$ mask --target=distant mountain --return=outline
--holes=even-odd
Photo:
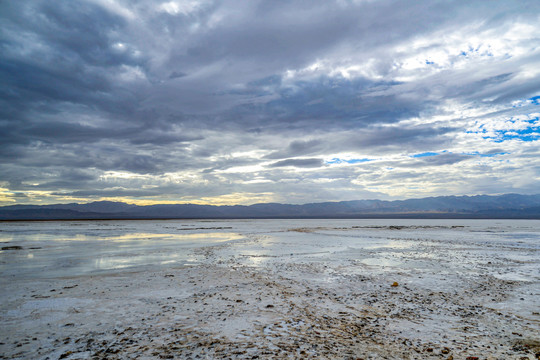
[[[187,204],[165,204],[140,206],[118,202],[103,201],[82,204],[28,205],[17,205],[0,207],[0,220],[53,220],[76,219],[153,219],[266,218],[500,218],[523,219],[540,219],[540,194],[533,195],[506,194],[498,196],[479,195],[475,196],[446,196],[394,201],[372,200],[360,200],[335,202],[312,203],[299,205],[272,203],[264,203],[247,206],[240,205],[230,206],[218,206]]]

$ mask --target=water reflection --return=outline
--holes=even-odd
[[[166,233],[142,233],[127,233],[119,235],[105,235],[98,233],[80,234],[42,234],[38,233],[32,234],[21,234],[17,236],[4,234],[0,233],[0,243],[10,243],[14,241],[55,241],[59,242],[70,241],[78,242],[85,241],[104,241],[125,242],[151,240],[167,240],[180,241],[193,240],[207,242],[219,242],[235,240],[243,237],[236,233],[221,232],[203,233],[184,233],[180,234]]]
[[[360,263],[370,266],[393,267],[402,265],[402,262],[395,260],[379,257],[377,258],[370,258],[362,259]]]
[[[146,221],[3,223],[0,233],[0,245],[11,248],[0,252],[0,277],[7,279],[11,276],[75,276],[95,271],[111,271],[140,266],[161,266],[165,264],[192,264],[207,261],[223,262],[233,258],[241,258],[242,264],[259,267],[274,263],[329,262],[353,261],[357,269],[373,271],[392,271],[398,268],[422,268],[434,260],[452,264],[459,269],[476,266],[468,261],[480,251],[498,251],[504,247],[509,263],[523,270],[519,273],[532,274],[538,258],[540,222],[524,222],[506,221],[503,226],[490,221],[449,221],[327,220],[262,220],[228,221],[170,221]],[[336,231],[317,231],[308,233],[287,231],[298,228],[315,228],[320,225]],[[414,230],[389,230],[388,224],[412,226]],[[219,244],[219,250],[199,249]],[[533,259],[513,259],[514,256],[529,256]],[[464,228],[453,229],[449,226],[464,224]],[[220,246],[234,240],[232,246]],[[430,225],[429,229],[420,228],[424,225]],[[532,262],[530,266],[525,260]]]
[[[97,270],[106,270],[128,268],[128,267],[148,265],[161,265],[174,263],[185,258],[183,258],[182,254],[176,253],[170,253],[168,254],[158,254],[142,255],[128,256],[116,257],[104,256],[95,260],[94,267]]]
[[[413,246],[413,242],[405,239],[399,239],[399,240],[384,238],[371,238],[363,243],[360,243],[362,249],[383,249],[387,248],[394,249],[400,249],[400,250],[404,249],[409,248]]]
[[[90,234],[42,234],[12,234],[9,245],[17,246],[18,250],[0,251],[0,274],[7,275],[30,277],[61,276],[75,276],[96,271],[114,270],[144,266],[160,266],[168,264],[192,264],[196,258],[193,254],[194,249],[228,242],[245,238],[238,233],[218,232],[204,232],[176,234],[172,233],[161,233],[139,232],[116,234],[103,236],[104,230]]]

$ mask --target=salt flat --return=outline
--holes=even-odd
[[[540,353],[540,221],[500,220],[276,220],[176,221],[146,221],[19,222],[0,224],[0,274],[0,357],[7,359],[159,359],[163,358],[196,359],[308,358],[335,359],[537,359]]]

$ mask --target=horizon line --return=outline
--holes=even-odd
[[[338,203],[356,201],[369,201],[392,202],[414,200],[420,200],[434,198],[457,197],[479,197],[483,196],[490,197],[498,197],[507,195],[530,196],[539,196],[540,193],[529,194],[517,193],[501,193],[497,194],[481,194],[467,195],[463,194],[459,195],[442,195],[419,197],[413,197],[409,198],[388,200],[373,198],[356,199],[346,200],[330,200],[313,202],[299,203],[273,202],[258,202],[250,204],[215,204],[191,202],[173,202],[165,200],[162,202],[157,202],[146,204],[138,204],[133,202],[118,200],[110,200],[106,199],[81,202],[63,202],[43,204],[37,204],[33,203],[27,204],[18,204],[0,205],[0,208],[19,206],[45,206],[68,205],[74,204],[77,205],[83,205],[95,203],[117,203],[142,207],[160,205],[184,205],[207,206],[221,207],[242,206],[248,207],[250,206],[268,204],[275,204],[299,206],[311,204]]]

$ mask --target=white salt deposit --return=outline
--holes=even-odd
[[[536,359],[540,353],[540,221],[490,220],[298,220],[170,221],[117,221],[0,223],[0,288],[0,354],[7,359],[165,358],[238,359],[262,358],[379,359],[464,359],[469,356],[484,359]]]

